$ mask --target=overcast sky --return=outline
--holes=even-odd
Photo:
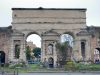
[[[17,7],[20,8],[36,8],[40,7],[47,8],[86,8],[87,10],[86,14],[87,20],[87,26],[92,26],[90,25],[96,26],[100,26],[99,20],[100,16],[100,0],[0,0],[0,27],[5,27],[11,25],[12,19],[12,12],[11,8]],[[42,39],[38,38],[37,37],[37,36],[34,37],[35,39],[31,41],[34,41],[34,44],[36,41],[37,46],[40,47],[41,45],[40,40]],[[34,36],[33,34],[29,39],[29,40],[33,38],[30,38]],[[36,38],[40,41],[38,43],[36,40]]]
[[[87,24],[88,26],[92,25],[96,26],[100,26],[99,22],[100,14],[100,0],[0,0],[0,27],[7,26],[11,25],[12,18],[11,14],[12,16],[12,12],[11,8],[15,7],[30,8],[36,8],[40,7],[47,8],[87,8]]]

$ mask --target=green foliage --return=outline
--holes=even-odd
[[[16,62],[13,62],[13,61],[9,63],[9,68],[11,69],[15,69],[17,67],[22,67],[20,68],[26,67],[26,65],[25,61],[23,61],[22,59]]]
[[[87,64],[75,63],[75,69],[77,70],[79,70],[82,71],[80,70],[84,71],[82,70],[87,71],[100,71],[100,64]]]
[[[37,64],[29,64],[30,67],[35,70],[36,68],[37,70],[40,66]]]
[[[65,64],[66,59],[67,61],[68,50],[71,50],[71,48],[68,41],[67,41],[63,43],[58,43],[56,44],[56,48],[57,48],[61,58],[60,58],[59,57],[58,55],[58,58],[62,60],[59,61],[61,62],[59,63]]]
[[[75,69],[75,65],[73,61],[70,60],[65,62],[67,63],[64,65],[65,70],[69,70],[67,71],[71,70],[74,71]]]
[[[66,52],[69,45],[69,42],[65,42],[63,43],[58,43],[57,42],[56,47],[61,53],[65,53]]]
[[[26,49],[26,59],[29,60],[30,60],[31,56],[31,50],[29,46],[27,46]]]
[[[39,58],[39,57],[41,54],[41,48],[34,48],[33,51],[35,57],[38,58]]]
[[[9,68],[12,69],[16,69],[17,67],[21,67],[21,68],[25,66],[25,64],[19,63],[15,63],[17,64],[13,64],[9,65]]]
[[[38,64],[27,64],[27,66],[22,64],[22,63],[11,64],[9,67],[3,67],[4,70],[8,72],[14,72],[15,69],[16,71],[16,67],[22,67],[18,69],[20,73],[21,72],[23,73],[30,72],[34,72],[32,71],[40,72],[38,71],[45,72],[43,71],[48,72],[55,71],[53,72],[58,71],[56,72],[63,71],[85,71],[83,72],[88,71],[100,71],[100,64],[85,64],[79,63],[75,63],[72,61],[66,61],[66,65],[65,63],[64,68],[52,68],[50,69],[42,67]],[[42,64],[42,63],[41,62],[41,64]],[[25,66],[27,67],[24,67]],[[1,69],[1,68],[0,67],[0,69]]]
[[[5,63],[7,64],[4,64],[4,67],[9,67],[9,63]]]
[[[20,49],[19,45],[16,45],[15,48],[15,58],[19,58],[20,53]]]

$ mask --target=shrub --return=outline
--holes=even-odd
[[[26,67],[26,63],[22,60],[17,61],[19,62],[13,62],[13,61],[9,63],[9,65],[10,63],[9,68],[15,69],[13,68],[20,67]]]
[[[4,64],[4,67],[9,67],[9,63],[5,63],[7,64]]]
[[[69,62],[68,60],[64,66],[65,70],[69,70],[67,71],[71,70],[73,71],[74,69],[75,71],[75,63],[74,65],[73,61],[69,60]]]
[[[9,68],[14,69],[17,67],[23,67],[23,65],[21,64],[11,64],[9,67]]]

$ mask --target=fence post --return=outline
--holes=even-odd
[[[18,69],[22,68],[20,67],[16,67],[17,71],[17,75],[19,74],[19,70]]]
[[[15,69],[14,71],[14,75],[15,75]]]
[[[3,66],[2,71],[2,75],[4,75],[4,65],[6,64],[2,63],[2,68]]]

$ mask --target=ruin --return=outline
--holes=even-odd
[[[0,58],[2,55],[6,57],[2,60],[1,58],[1,62],[6,63],[13,61],[18,62],[16,61],[21,60],[26,61],[25,52],[26,42],[26,38],[30,35],[34,33],[40,36],[41,38],[41,62],[48,61],[49,63],[49,60],[51,65],[52,63],[52,66],[56,66],[58,60],[57,55],[57,50],[55,46],[58,41],[59,43],[61,35],[66,34],[68,34],[72,36],[73,38],[73,47],[71,57],[77,61],[83,60],[86,61],[93,61],[93,62],[97,59],[99,59],[100,61],[100,27],[94,27],[92,26],[88,27],[86,23],[86,9],[82,8],[83,9],[79,8],[12,8],[12,26],[6,27],[0,27]],[[16,55],[16,47],[19,51],[19,55],[17,58]],[[97,50],[99,51],[99,53],[94,51]]]

